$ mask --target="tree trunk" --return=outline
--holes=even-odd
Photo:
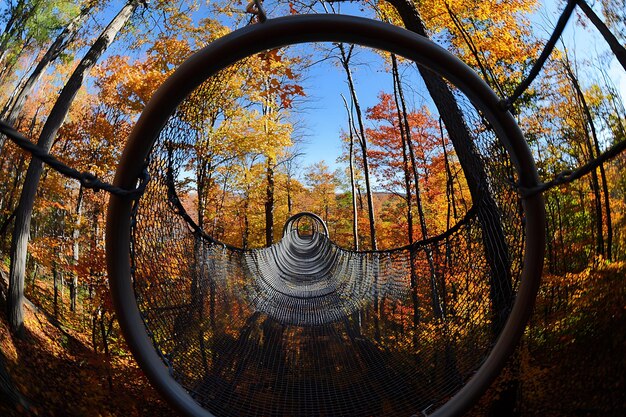
[[[398,110],[398,120],[400,125],[404,127],[400,132],[404,131],[403,146],[407,147],[409,153],[415,188],[416,206],[418,211],[418,215],[422,239],[428,239],[428,233],[421,196],[420,188],[419,175],[417,169],[417,164],[412,139],[406,106],[402,87],[397,66],[397,57],[392,53],[392,70],[395,81],[394,83],[396,100],[396,106]],[[436,319],[443,319],[444,314],[441,305],[441,301],[437,285],[437,273],[433,257],[432,249],[428,246],[424,248],[430,272],[431,284],[431,300],[433,309],[433,313]]]
[[[602,163],[599,168],[601,178],[607,229],[606,252],[604,252],[602,222],[602,212],[601,207],[598,216],[600,220],[599,225],[599,236],[601,237],[598,241],[598,245],[602,250],[601,254],[606,255],[608,260],[612,260],[612,248],[613,234],[610,203],[610,198],[605,169]],[[601,152],[593,118],[585,97],[583,93],[577,78],[574,74],[568,62],[566,62],[565,68],[575,90],[581,104],[589,130],[585,128],[586,134],[588,138],[590,133],[593,140],[593,149],[589,142],[590,159],[594,158],[594,150],[597,158]],[[594,170],[591,174],[596,176],[595,182],[595,186],[599,188],[597,182],[597,175]],[[596,207],[600,199],[598,197]]]
[[[446,145],[443,127],[441,118],[439,118],[439,127],[443,153],[445,170],[446,172],[446,195],[447,205],[446,228],[447,231],[451,226],[451,218],[458,219],[458,216],[456,202],[454,191],[454,177],[452,173],[449,161],[449,157],[446,149]],[[445,245],[446,251],[446,268],[452,268],[452,252],[450,242],[450,237],[446,237],[446,241]]]
[[[12,331],[20,335],[23,328],[24,274],[31,217],[36,193],[43,167],[41,161],[37,159],[32,159],[27,172],[15,219],[15,227],[12,240],[9,297],[7,304],[9,323]],[[88,72],[92,68],[103,53],[113,41],[116,35],[129,19],[139,4],[141,0],[129,0],[104,30],[80,62],[63,88],[48,117],[41,133],[37,144],[42,148],[49,151],[60,127],[68,113],[71,105]]]
[[[272,246],[274,239],[274,222],[275,186],[274,177],[275,163],[274,158],[268,156],[266,164],[266,174],[267,182],[265,208],[265,228],[266,246]]]
[[[243,213],[244,219],[243,217],[244,226],[242,236],[242,249],[244,250],[248,249],[249,241],[250,224],[249,223],[249,192],[247,189],[244,196],[243,209]]]
[[[105,325],[105,321],[106,317],[105,311],[101,308],[100,321],[100,329],[105,357],[105,361],[107,374],[107,380],[110,391],[113,389],[113,384],[111,370],[111,357],[109,347],[109,337],[111,332],[113,321],[113,317],[108,324],[108,329]]]
[[[547,237],[546,242],[547,246],[548,266],[548,270],[550,274],[556,274],[556,248],[552,237],[557,233],[555,232],[556,228],[555,224],[556,222],[556,214],[551,199],[546,196],[546,207],[549,221],[546,222],[546,233]]]
[[[367,140],[365,134],[365,129],[363,123],[362,111],[361,110],[349,65],[352,49],[347,54],[343,44],[339,43],[338,45],[341,55],[341,63],[346,73],[349,88],[359,127],[359,142],[361,147],[367,198],[369,223],[370,227],[370,238],[371,250],[377,251],[377,242],[375,224],[375,217],[369,172],[369,167],[367,151]]]
[[[31,17],[38,4],[38,0],[29,8],[27,8],[27,2],[23,0],[19,0],[10,13],[10,16],[3,32],[0,36],[0,67],[5,68],[4,62],[8,53],[11,40],[20,36],[25,28],[26,24]]]
[[[7,194],[2,196],[3,199],[1,207],[2,211],[13,210],[13,208],[17,192],[18,191],[23,174],[25,161],[25,155],[20,155],[18,163],[14,165],[15,169],[11,184],[11,188]],[[1,172],[6,172],[8,171],[2,170]]]
[[[355,251],[359,251],[358,222],[357,200],[356,193],[356,188],[354,170],[354,135],[352,115],[345,98],[342,93],[341,95],[348,115],[349,139],[349,165],[352,206],[352,218],[353,244],[353,248]]]
[[[13,381],[6,367],[6,361],[3,352],[0,351],[0,397],[5,404],[9,404],[19,415],[31,415],[27,412],[30,408],[30,406]]]
[[[597,15],[585,0],[578,0],[577,3],[590,20],[596,27],[608,44],[610,48],[624,69],[626,71],[626,48],[621,45],[619,41]]]
[[[54,318],[58,321],[59,305],[59,272],[57,268],[56,262],[54,262],[52,267],[53,281],[53,304]]]
[[[350,180],[351,190],[352,209],[353,219],[352,223],[353,235],[353,247],[355,251],[359,250],[358,220],[357,202],[356,197],[354,167],[354,137],[352,129],[350,129],[349,159]]]
[[[18,116],[22,110],[26,100],[50,63],[57,59],[60,54],[74,39],[87,18],[90,11],[96,3],[95,1],[90,1],[81,10],[80,14],[73,18],[50,46],[24,84],[19,89],[18,93],[13,99],[8,108],[3,112],[2,116],[8,124],[14,125]],[[5,135],[0,135],[0,153],[1,155],[5,140]]]
[[[561,267],[557,262],[556,269],[556,274],[562,274],[565,270],[566,259],[564,237],[563,228],[562,213],[561,209],[559,193],[555,193],[556,210],[558,223],[558,240],[560,252],[560,257],[555,249],[555,256],[557,261],[560,259],[561,261]]]
[[[203,323],[205,316],[204,301],[205,303],[205,289],[207,274],[206,256],[204,244],[201,237],[196,236],[194,240],[194,247],[195,267],[194,276],[191,285],[191,299],[190,303],[191,307],[190,311],[191,313],[190,317],[185,317],[186,321],[191,320],[198,323]],[[203,368],[204,374],[207,375],[209,370],[208,363],[208,357],[204,337],[204,331],[203,326],[198,326],[198,342]],[[202,225],[198,225],[202,228]]]
[[[13,9],[3,31],[2,35],[0,35],[0,65],[4,58],[8,45],[15,30],[16,22],[20,16],[24,16],[23,9],[25,5],[24,0],[19,0]]]
[[[465,176],[473,200],[477,207],[477,217],[482,230],[482,238],[486,257],[490,270],[490,296],[493,314],[492,329],[495,335],[499,334],[505,323],[513,301],[513,293],[510,270],[510,257],[496,202],[487,187],[487,173],[474,145],[461,111],[451,90],[440,76],[425,68],[417,67],[445,125]],[[414,3],[410,0],[387,0],[398,12],[406,28],[422,36],[427,36],[425,28]]]
[[[293,206],[292,196],[291,187],[291,178],[288,174],[286,184],[287,201],[288,215],[288,217],[291,217]]]
[[[596,247],[596,255],[605,257],[605,247],[603,227],[603,215],[599,181],[596,169],[590,171],[590,187],[594,195],[595,225],[595,230],[592,228],[592,237],[595,241]],[[584,131],[584,143],[580,143],[580,164],[593,160],[595,152],[592,144],[591,135],[587,123],[587,117],[584,111],[581,100],[577,93],[577,97],[580,104],[579,108],[582,126]],[[563,65],[567,75],[576,90],[577,83],[568,61],[563,61]]]
[[[92,320],[92,324],[91,328],[92,334],[91,333],[92,339],[92,344],[94,352],[96,355],[98,353],[97,332],[97,325],[98,319],[97,319],[99,312],[99,307],[94,313],[93,311]]]
[[[2,211],[10,210],[11,214],[6,220],[0,230],[0,236],[5,236],[10,223],[15,218],[16,212],[16,208],[14,207],[14,203],[24,172],[25,156],[22,152],[19,158],[19,162],[16,167],[15,173],[11,189],[9,193],[9,198],[5,200],[2,207]],[[34,129],[41,106],[36,111],[31,121],[30,129],[31,133]],[[5,172],[5,159],[9,165],[10,163],[10,158],[6,157],[0,161],[0,172]],[[5,249],[4,244],[5,240],[3,238],[1,250],[4,252],[8,253],[9,251]],[[0,137],[4,135],[0,135]],[[1,151],[0,155],[2,155]]]
[[[398,88],[397,84],[399,81],[397,75],[397,68],[395,65],[395,58],[392,54],[394,86],[394,94],[398,119],[398,125],[401,138],[403,161],[404,180],[407,205],[407,239],[409,244],[414,243],[414,238],[412,206],[411,180],[409,163],[409,159],[407,153],[407,142],[406,127],[402,121],[402,117],[398,100],[398,96],[397,92]],[[413,344],[415,349],[418,343],[417,334],[417,329],[420,317],[419,312],[418,280],[415,268],[415,253],[412,249],[410,252],[410,276],[411,296],[413,307]]]
[[[14,202],[22,175],[24,164],[24,156],[22,155],[17,165],[11,186],[8,196],[3,196],[3,200],[2,211],[10,213],[3,221],[0,227],[0,236],[4,237],[9,229],[11,223],[15,217],[16,213],[14,206]],[[3,238],[0,242],[0,249],[4,254],[6,249],[5,247],[5,239]]]
[[[498,394],[494,400],[490,403],[486,411],[486,417],[516,417],[520,416],[519,401],[519,392],[521,381],[519,377],[521,364],[520,349],[518,346],[510,357],[506,367],[506,372],[502,372],[505,376],[504,379],[498,387]]]
[[[370,250],[377,251],[377,242],[375,224],[375,218],[372,193],[369,172],[369,167],[367,151],[367,140],[365,134],[365,129],[363,123],[362,111],[361,110],[349,65],[352,51],[352,47],[347,53],[343,44],[339,42],[338,46],[341,54],[341,63],[346,73],[347,80],[359,127],[359,142],[361,147],[367,199],[369,224],[370,228]],[[378,293],[375,293],[373,305],[374,313],[373,317],[375,333],[375,339],[380,341],[380,310]],[[374,276],[374,285],[377,286],[378,280],[378,276]]]
[[[211,280],[208,272],[207,257],[204,242],[201,237],[196,235],[194,241],[194,266],[195,264],[194,276],[191,285],[190,303],[191,307],[191,317],[186,317],[187,320],[192,320],[199,323],[203,323],[205,318],[205,308],[206,288],[207,280]],[[196,178],[198,198],[197,209],[197,222],[201,230],[205,230],[205,216],[208,200],[208,193],[211,187],[212,175],[213,168],[210,159],[198,156],[196,171]],[[199,326],[197,337],[205,376],[209,372],[207,350],[205,342],[205,331],[203,326]],[[214,305],[211,304],[209,314],[211,318],[211,325],[214,329],[214,313],[212,309]]]
[[[76,304],[78,284],[78,276],[76,268],[77,268],[79,259],[79,249],[80,227],[82,216],[82,203],[84,190],[82,186],[80,186],[75,212],[76,217],[74,227],[72,234],[73,245],[72,249],[74,254],[72,258],[73,262],[72,277],[70,283],[70,309],[72,312],[76,311]]]
[[[492,88],[496,88],[501,96],[502,97],[506,96],[504,92],[493,72],[486,62],[483,62],[478,49],[474,43],[469,33],[465,29],[461,21],[458,17],[452,10],[448,2],[444,3],[449,16],[454,24],[475,60],[478,67],[483,76],[483,78]]]

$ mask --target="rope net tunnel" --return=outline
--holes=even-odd
[[[456,413],[467,408],[499,371],[522,331],[536,291],[543,250],[543,204],[540,195],[521,197],[513,182],[530,189],[538,184],[531,156],[511,115],[501,107],[498,99],[474,73],[442,49],[420,37],[386,24],[344,16],[298,16],[275,19],[229,34],[188,60],[154,96],[131,135],[115,183],[130,189],[141,175],[140,161],[146,161],[150,179],[140,199],[112,196],[107,224],[107,252],[111,285],[121,325],[136,357],[154,384],[180,411],[190,415],[247,416],[408,416],[445,412],[456,400]],[[453,85],[471,135],[470,162],[457,161],[456,185],[442,191],[459,194],[455,208],[448,204],[448,222],[437,231],[405,246],[386,250],[357,251],[337,244],[326,223],[314,213],[302,212],[287,218],[281,239],[266,248],[242,248],[220,242],[197,213],[200,182],[190,180],[190,168],[201,158],[198,143],[204,129],[198,122],[208,112],[205,93],[218,85],[232,65],[238,65],[253,54],[296,42],[348,41],[393,52],[437,72]],[[444,141],[438,150],[443,154],[451,148]],[[277,36],[297,30],[297,38]]]
[[[397,251],[361,253],[343,249],[318,230],[301,236],[297,229],[288,229],[281,240],[270,247],[245,251],[229,248],[193,234],[185,221],[175,217],[165,218],[167,184],[159,184],[156,176],[137,212],[134,250],[134,282],[139,308],[156,347],[173,376],[197,402],[216,415],[239,416],[259,415],[304,416],[324,415],[333,416],[410,415],[435,408],[456,391],[476,370],[493,346],[494,336],[490,277],[479,224],[473,215],[453,234]],[[520,235],[510,223],[509,256],[520,257]],[[169,226],[157,229],[142,226],[157,219]],[[414,293],[421,304],[417,319],[413,307]],[[439,264],[433,276],[429,264]],[[513,274],[519,273],[519,262],[515,262]],[[471,252],[471,263],[463,258]],[[172,254],[180,261],[172,265]]]

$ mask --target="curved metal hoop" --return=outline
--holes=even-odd
[[[120,187],[133,188],[141,174],[141,162],[147,158],[164,125],[181,101],[206,79],[222,69],[245,57],[265,50],[298,43],[330,41],[352,43],[392,52],[424,66],[441,75],[462,91],[491,124],[508,152],[519,176],[519,182],[522,187],[531,188],[538,184],[537,171],[531,154],[520,130],[511,114],[501,108],[498,97],[471,69],[447,51],[428,40],[404,29],[369,19],[338,15],[302,15],[273,19],[232,32],[191,56],[158,90],[147,105],[131,134],[116,173],[115,184]],[[131,218],[133,202],[127,198],[111,196],[107,218],[107,262],[112,294],[122,330],[136,359],[153,384],[179,412],[189,416],[212,417],[211,413],[203,408],[171,377],[148,336],[139,312],[131,280],[129,253],[131,238]],[[521,282],[515,302],[506,324],[485,362],[462,389],[432,415],[437,417],[460,415],[472,405],[499,373],[521,336],[531,312],[541,276],[545,242],[545,209],[542,195],[522,199],[526,235]]]
[[[283,236],[290,232],[295,225],[297,226],[298,222],[303,218],[307,217],[312,219],[315,223],[317,228],[318,223],[323,228],[323,234],[327,237],[329,237],[328,229],[326,224],[321,217],[313,213],[309,212],[300,212],[290,217],[285,223],[283,230]]]

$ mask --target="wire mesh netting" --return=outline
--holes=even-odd
[[[511,183],[515,176],[507,155],[493,132],[467,101],[466,121],[473,135],[473,155],[485,167],[479,194],[470,199],[467,184],[455,156],[446,156],[455,167],[457,208],[448,207],[448,222],[441,232],[403,247],[377,251],[356,251],[337,245],[316,216],[304,214],[311,224],[306,227],[289,220],[281,240],[268,247],[244,249],[217,241],[207,230],[209,222],[201,218],[197,199],[202,184],[190,173],[207,149],[199,145],[203,130],[189,120],[200,120],[205,103],[191,95],[168,120],[153,148],[149,168],[151,178],[134,214],[131,254],[133,282],[139,308],[155,348],[175,379],[205,408],[217,416],[408,416],[431,413],[453,396],[482,364],[494,344],[512,305],[520,271],[524,236],[520,200]],[[200,93],[214,87],[212,79],[199,86]]]
[[[154,147],[148,169],[152,178],[147,187],[129,190],[103,183],[94,176],[68,167],[29,142],[4,122],[1,130],[26,149],[67,176],[78,179],[84,187],[106,190],[122,196],[141,196],[133,214],[131,254],[133,283],[139,309],[155,348],[172,375],[198,403],[218,416],[337,416],[404,415],[429,414],[451,398],[480,367],[491,350],[507,318],[515,296],[523,257],[524,225],[520,200],[512,186],[516,179],[508,155],[481,114],[455,90],[473,143],[464,163],[445,142],[443,129],[440,156],[455,167],[446,169],[447,219],[445,226],[432,227],[441,233],[427,237],[422,227],[422,239],[397,249],[360,251],[341,246],[315,216],[306,215],[314,226],[304,235],[297,227],[286,227],[281,240],[265,248],[240,248],[217,241],[214,227],[203,220],[198,201],[203,187],[216,185],[210,179],[216,167],[208,163],[210,147],[203,143],[207,130],[214,136],[217,119],[207,98],[222,94],[221,99],[230,100],[221,82],[246,66],[241,63],[206,82],[170,117]],[[625,50],[583,0],[569,0],[550,40],[526,79],[501,104],[512,109],[544,64],[576,6],[593,22],[625,69]],[[581,177],[625,149],[623,140],[575,171],[565,171],[538,187],[519,189],[526,197]],[[203,172],[191,180],[190,171],[204,159]]]

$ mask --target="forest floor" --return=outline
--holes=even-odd
[[[622,263],[603,265],[575,274],[545,277],[532,321],[518,351],[519,381],[517,392],[519,416],[569,417],[584,416],[625,416],[626,409],[626,265]],[[4,314],[0,314],[0,347],[6,365],[15,385],[32,405],[30,416],[171,416],[175,415],[159,397],[135,363],[121,340],[114,341],[110,364],[101,352],[95,353],[83,313],[64,311],[62,324],[55,320],[51,312],[51,284],[42,279],[30,292],[31,303],[26,306],[25,335],[21,340],[10,335]],[[474,416],[486,416],[489,403],[499,396],[503,385],[514,374],[509,367],[470,414]],[[0,416],[25,416],[24,411],[16,411],[0,400]]]
[[[566,274],[562,276],[544,275],[533,316],[518,351],[519,381],[517,392],[517,416],[568,417],[626,417],[626,263],[601,264],[576,274]],[[471,416],[484,416],[490,402],[497,398],[507,380],[512,380],[512,367],[510,363],[503,373],[472,411]]]
[[[31,406],[30,412],[14,411],[0,400],[0,416],[82,416],[97,417],[120,416],[176,416],[158,396],[123,345],[123,341],[116,341],[117,347],[108,363],[104,354],[94,352],[90,335],[79,321],[80,314],[64,312],[62,324],[55,320],[45,305],[35,305],[28,302],[25,309],[25,336],[20,339],[10,335],[4,313],[0,321],[0,349],[3,353],[5,363],[16,387],[27,399]],[[52,300],[46,281],[37,282],[37,291],[41,297],[33,298],[33,303]]]

